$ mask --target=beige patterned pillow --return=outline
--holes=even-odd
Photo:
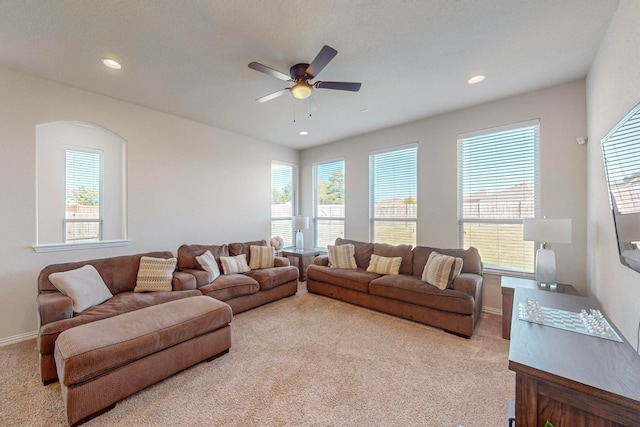
[[[224,275],[234,274],[247,272],[251,270],[247,263],[245,254],[234,256],[224,256],[219,258],[222,264]]]
[[[141,258],[134,292],[167,292],[172,291],[172,283],[173,273],[175,270],[177,262],[176,258],[167,259],[142,256]]]
[[[274,267],[275,249],[269,246],[250,245],[250,259],[249,266],[252,270],[257,269],[267,268]]]
[[[52,284],[61,292],[72,299],[74,313],[79,313],[93,306],[100,304],[113,296],[95,267],[91,265],[86,265],[77,269],[60,272],[52,273],[48,277]]]
[[[353,244],[346,244],[344,245],[328,245],[329,265],[332,268],[357,269],[357,265],[355,259],[355,248]]]
[[[402,261],[402,257],[384,257],[372,253],[369,266],[366,271],[385,275],[398,275],[400,266]]]
[[[204,254],[195,257],[196,261],[199,263],[203,270],[207,271],[209,274],[209,283],[213,282],[216,278],[220,276],[220,272],[219,267],[214,257],[208,249]]]
[[[422,276],[422,280],[443,290],[450,287],[455,277],[459,275],[462,269],[463,262],[462,258],[453,257],[433,251],[430,255],[424,269]]]

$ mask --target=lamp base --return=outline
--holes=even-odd
[[[301,230],[298,230],[296,234],[296,249],[299,250],[303,250],[304,248],[303,238],[303,234]]]
[[[536,253],[536,281],[543,287],[549,286],[550,287],[556,285],[556,262],[555,253],[553,250],[540,248]]]

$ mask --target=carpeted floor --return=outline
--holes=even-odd
[[[119,402],[113,410],[84,424],[88,426],[330,426],[457,426],[473,427],[504,426],[507,399],[513,399],[515,378],[507,368],[509,342],[501,338],[501,318],[483,313],[476,335],[468,341],[436,329],[309,293],[302,288],[297,295],[235,316],[232,325],[233,344],[230,353],[212,362],[199,364]],[[67,425],[58,383],[42,386],[39,380],[35,340],[0,348],[0,426],[48,426]]]

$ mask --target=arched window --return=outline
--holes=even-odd
[[[126,227],[126,173],[125,163],[126,141],[114,133],[102,127],[86,122],[63,121],[41,124],[36,127],[37,219],[37,244],[32,247],[38,252],[108,246],[119,246],[127,244]]]

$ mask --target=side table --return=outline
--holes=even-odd
[[[297,249],[293,247],[291,248],[284,248],[280,251],[281,255],[288,258],[292,257],[297,259],[297,267],[299,271],[299,281],[306,281],[306,269],[304,266],[304,258],[314,258],[322,253],[321,251],[313,249]]]
[[[561,284],[557,284],[556,288],[552,289],[545,287],[541,287],[535,280],[531,279],[520,278],[505,276],[501,276],[502,300],[502,337],[510,340],[514,293],[514,289],[519,288],[538,290],[573,295],[580,295],[574,287],[570,285]]]

